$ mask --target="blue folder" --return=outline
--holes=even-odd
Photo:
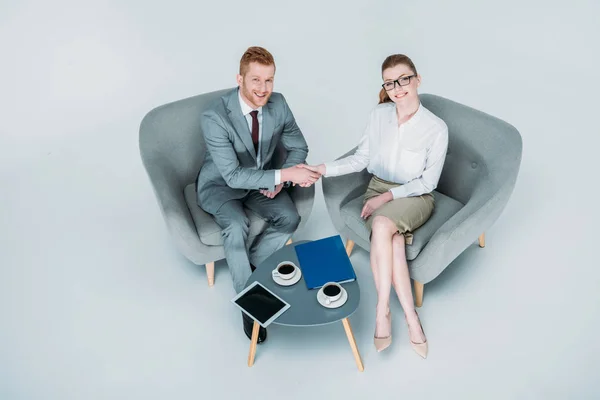
[[[301,244],[295,246],[295,249],[302,273],[308,289],[313,289],[321,287],[328,282],[346,283],[356,280],[355,272],[348,256],[341,238],[339,235],[333,236]]]

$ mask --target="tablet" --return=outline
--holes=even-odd
[[[259,325],[265,328],[287,310],[291,307],[289,304],[257,281],[255,281],[233,298],[232,302],[242,310],[246,314],[259,323]]]

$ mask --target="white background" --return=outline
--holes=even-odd
[[[191,2],[94,1],[0,2],[0,399],[75,399],[300,398],[323,395],[328,398],[392,398],[596,398],[600,393],[597,382],[600,318],[595,308],[600,300],[595,228],[600,220],[595,194],[598,144],[599,2],[593,1],[413,1]],[[215,287],[208,289],[204,268],[187,262],[172,246],[138,153],[138,127],[147,111],[167,102],[234,85],[240,56],[249,45],[262,45],[273,53],[277,63],[276,90],[284,93],[309,144],[311,164],[331,160],[356,145],[379,90],[381,61],[392,52],[411,56],[424,80],[419,91],[441,95],[507,120],[522,132],[524,147],[520,176],[508,207],[488,234],[485,250],[473,245],[425,289],[425,301],[420,313],[430,345],[430,356],[423,361],[410,349],[406,327],[397,299],[393,296],[394,343],[385,353],[376,354],[372,342],[375,300],[367,253],[359,249],[351,256],[362,286],[361,306],[351,320],[366,370],[358,374],[341,323],[307,330],[272,326],[251,370],[246,365],[248,341],[241,330],[241,318],[229,301],[235,295],[226,265],[218,262]],[[306,226],[294,239],[314,239],[336,233],[329,221],[318,182],[314,210]]]

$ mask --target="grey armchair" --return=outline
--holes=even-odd
[[[422,94],[420,98],[423,105],[447,123],[449,130],[449,145],[444,167],[437,189],[433,193],[436,205],[431,218],[422,226],[414,232],[413,244],[405,247],[410,274],[414,281],[415,302],[418,307],[422,305],[424,285],[437,277],[449,264],[478,238],[480,248],[485,246],[485,232],[497,219],[505,207],[514,188],[522,157],[522,140],[520,134],[512,125],[482,112],[436,95]],[[328,212],[336,229],[347,238],[346,249],[349,256],[355,243],[365,250],[370,250],[369,234],[360,215],[364,193],[372,175],[365,171],[337,177],[322,178],[324,196]],[[343,158],[355,151],[356,147],[339,157]]]
[[[214,262],[225,258],[221,229],[215,222],[211,215],[206,213],[197,205],[196,199],[195,180],[205,157],[206,148],[200,125],[200,115],[210,102],[221,96],[230,89],[226,89],[200,95],[163,105],[150,111],[142,120],[139,133],[139,144],[142,161],[150,180],[161,211],[171,236],[178,250],[195,265],[206,265],[209,287],[214,285]],[[305,225],[312,209],[314,201],[314,186],[304,188],[294,186],[287,189],[296,207],[301,218],[299,229]],[[251,241],[266,228],[266,221],[247,209],[250,224],[249,241]],[[274,161],[275,166],[282,166],[286,153],[286,149],[279,145]]]

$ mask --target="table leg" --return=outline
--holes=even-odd
[[[358,350],[352,330],[348,318],[344,318],[342,321],[348,340],[352,349],[357,366],[360,372],[364,372],[364,367]]]
[[[258,338],[260,325],[257,321],[254,321],[253,326],[251,338],[251,342],[250,349],[248,357],[248,365],[249,367],[253,366],[255,357]]]

